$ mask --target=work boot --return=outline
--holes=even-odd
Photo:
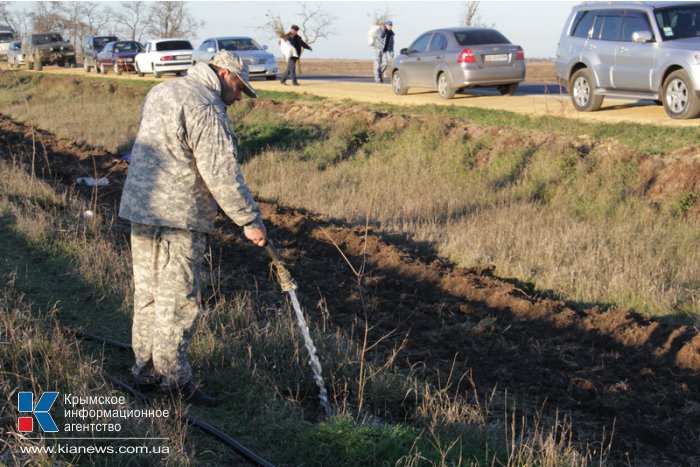
[[[140,390],[153,389],[160,386],[161,382],[161,376],[156,372],[152,366],[144,367],[139,368],[136,364],[131,369],[135,387]]]
[[[173,397],[180,396],[182,401],[190,403],[194,405],[206,407],[214,407],[218,405],[218,401],[214,398],[208,395],[201,390],[197,388],[194,382],[188,382],[183,385],[179,385],[163,389]]]

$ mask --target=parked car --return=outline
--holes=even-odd
[[[14,29],[10,26],[5,24],[0,24],[0,60],[4,60],[8,59],[8,53],[10,45],[16,38]]]
[[[93,69],[97,70],[96,61],[96,57],[103,49],[106,44],[112,42],[120,40],[117,36],[111,36],[86,36],[83,41],[82,47],[83,57],[83,66],[86,72],[90,72]]]
[[[28,36],[27,40],[22,46],[22,51],[28,69],[35,69],[40,72],[44,65],[53,65],[75,67],[76,65],[75,49],[69,42],[64,40],[60,34],[56,33],[36,33]]]
[[[23,56],[21,48],[21,41],[14,41],[9,44],[8,53],[7,57],[8,65],[11,67],[19,68],[20,66],[25,64],[24,56]]]
[[[159,78],[163,73],[172,72],[178,75],[184,74],[193,64],[192,58],[193,48],[191,44],[188,40],[180,39],[159,39],[149,41],[145,44],[144,51],[136,55],[135,60],[135,69],[139,76],[144,76],[145,73],[153,73],[154,77]]]
[[[134,62],[135,56],[143,51],[143,47],[139,42],[133,41],[118,41],[105,44],[103,49],[96,57],[96,68],[98,73],[106,74],[108,69],[112,69],[116,75],[121,75],[123,71],[135,71]]]
[[[200,62],[208,62],[215,53],[221,50],[230,51],[241,57],[241,59],[248,63],[250,77],[263,76],[268,80],[275,80],[277,74],[278,68],[276,59],[274,55],[267,51],[267,46],[260,46],[256,41],[249,37],[237,36],[232,36],[228,37],[217,37],[206,39],[194,53],[193,58],[195,63]]]
[[[498,31],[488,28],[462,27],[431,30],[421,35],[407,48],[401,49],[400,54],[393,60],[392,75],[392,86],[395,94],[405,95],[410,87],[437,88],[439,95],[444,99],[451,99],[457,91],[468,88],[481,87],[496,87],[502,95],[513,95],[525,77],[524,50],[519,46],[513,44]]]
[[[700,116],[700,3],[678,2],[612,2],[608,4],[591,3],[574,7],[566,22],[558,45],[555,63],[557,78],[569,91],[573,105],[579,111],[595,111],[600,109],[605,96],[639,99],[651,99],[662,105],[669,116],[675,119],[686,119]]]

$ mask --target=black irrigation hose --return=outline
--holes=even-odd
[[[79,331],[71,331],[75,336],[81,339],[94,341],[99,342],[106,344],[126,350],[132,350],[132,345],[128,344],[97,336],[83,332]]]
[[[192,415],[186,413],[181,416],[187,423],[196,427],[208,434],[213,436],[230,447],[240,456],[253,465],[264,467],[274,467],[274,465],[257,454],[230,436],[212,425]],[[113,385],[120,389],[128,392],[148,404],[153,404],[155,399],[141,392],[129,385],[106,374],[105,375],[106,379]],[[122,349],[127,350],[132,349],[131,345],[109,339],[78,331],[71,331],[77,338],[99,342]]]
[[[181,417],[188,423],[215,437],[233,449],[238,454],[253,465],[265,467],[274,467],[274,465],[261,457],[222,431],[206,422],[190,414],[183,414]],[[105,374],[107,380],[115,386],[131,394],[149,404],[154,404],[154,399],[121,381]]]

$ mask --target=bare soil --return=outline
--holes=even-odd
[[[300,287],[298,292],[313,324],[318,321],[318,300],[325,299],[333,326],[345,333],[364,315],[357,280],[337,248],[357,267],[366,259],[366,274],[361,283],[372,340],[389,333],[394,333],[373,351],[382,356],[408,335],[407,346],[398,359],[401,366],[419,368],[428,380],[436,381],[439,375],[471,373],[459,390],[468,395],[476,390],[482,397],[494,392],[493,410],[501,413],[506,400],[524,416],[533,417],[539,412],[546,422],[564,414],[571,416],[574,429],[573,441],[580,446],[595,446],[613,433],[610,457],[613,463],[639,465],[700,465],[700,336],[696,328],[643,318],[623,310],[605,310],[598,307],[549,299],[517,281],[495,277],[493,268],[458,268],[436,256],[428,246],[401,239],[386,239],[376,232],[267,202],[261,203],[269,234],[284,257]],[[37,158],[38,173],[49,176],[72,186],[76,176],[93,175],[95,163],[99,174],[109,174],[111,185],[100,190],[100,210],[110,211],[117,205],[127,166],[114,155],[97,148],[59,139],[44,131],[37,135],[48,156]],[[213,250],[220,256],[226,295],[239,290],[258,290],[260,298],[279,297],[276,284],[268,280],[268,261],[262,252],[241,238],[240,230],[220,215],[212,240]],[[3,116],[0,120],[0,142],[5,158],[17,145],[32,147],[31,128]],[[389,416],[401,410],[411,411],[408,401],[382,415]],[[129,225],[117,224],[126,234]]]

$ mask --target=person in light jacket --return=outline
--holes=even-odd
[[[298,85],[296,75],[296,61],[298,58],[298,54],[296,50],[289,39],[289,36],[285,34],[280,34],[279,41],[280,49],[287,62],[287,68],[280,82],[281,84],[285,85],[287,79],[291,78],[293,85]]]

